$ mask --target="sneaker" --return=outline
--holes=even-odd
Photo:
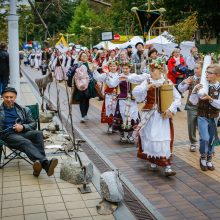
[[[170,168],[166,167],[165,170],[164,175],[165,173],[165,176],[169,177],[167,176],[172,176],[176,175],[176,172],[169,167]]]
[[[190,147],[190,152],[196,152],[196,145],[195,144],[191,144]]]
[[[85,117],[82,117],[80,121],[81,123],[85,123],[86,121]]]
[[[52,176],[54,174],[54,170],[58,163],[58,159],[56,158],[52,158],[49,162],[49,164],[46,170],[46,172],[48,176]]]
[[[157,169],[157,165],[153,163],[151,163],[150,166],[150,170],[152,171],[156,171]]]
[[[88,116],[87,115],[85,116],[84,117],[85,120],[89,120]]]
[[[114,133],[113,132],[113,131],[112,127],[108,127],[107,133],[110,134]]]
[[[126,143],[127,141],[127,139],[123,136],[120,137],[120,142],[122,143]]]
[[[215,170],[215,168],[212,163],[213,162],[207,162],[207,166],[208,170],[213,171]]]
[[[37,177],[39,176],[42,169],[42,167],[41,163],[37,160],[36,160],[33,165],[33,174],[36,178]]]
[[[133,144],[135,143],[135,139],[131,136],[127,136],[127,139],[128,143]]]
[[[204,165],[204,163],[200,157],[200,167],[202,171],[207,171],[208,169],[207,165]]]

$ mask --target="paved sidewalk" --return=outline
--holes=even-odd
[[[60,169],[61,161],[67,158],[65,155],[58,154],[60,155],[56,156],[59,160],[58,168],[57,166],[54,176],[48,177],[45,171],[42,170],[41,175],[37,178],[32,175],[33,171],[32,166],[23,160],[15,160],[4,167],[4,169],[0,169],[0,220],[56,220],[58,219],[63,220],[67,219],[78,220],[114,220],[113,215],[99,216],[96,210],[96,205],[101,201],[101,197],[93,185],[94,184],[88,184],[92,190],[92,193],[86,194],[80,194],[77,188],[78,186],[66,182],[60,179]],[[22,79],[21,86],[22,98],[23,104],[33,104],[37,102],[36,98],[27,83]],[[51,150],[46,150],[46,153],[51,153]],[[53,157],[50,154],[49,158]]]
[[[79,107],[76,105],[73,106],[73,120],[74,124],[82,133],[86,134],[86,136],[115,166],[119,168],[122,173],[133,185],[165,218],[170,220],[175,219],[179,220],[186,219],[193,219],[197,220],[206,219],[220,219],[220,147],[216,148],[215,153],[214,163],[216,167],[215,171],[202,172],[199,167],[199,152],[193,153],[189,152],[189,146],[187,128],[186,111],[178,112],[174,119],[175,134],[174,153],[174,168],[177,172],[176,177],[166,178],[161,174],[161,170],[153,173],[149,170],[146,162],[136,157],[136,148],[131,145],[119,143],[119,138],[117,134],[111,135],[106,135],[107,126],[100,123],[100,113],[102,102],[97,101],[97,99],[92,99],[89,111],[89,121],[83,125],[79,121]],[[60,90],[61,109],[63,113],[67,114],[67,101],[63,84],[62,83],[57,86]],[[29,68],[24,68],[32,79],[40,77],[40,73]],[[56,91],[54,83],[51,86],[51,98],[52,102],[56,103]]]

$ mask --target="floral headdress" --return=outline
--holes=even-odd
[[[131,68],[133,65],[133,63],[129,61],[123,62],[119,61],[119,65],[122,66],[120,67],[127,66]]]
[[[165,64],[166,64],[165,60],[161,58],[158,58],[154,60],[151,60],[150,65],[149,63],[150,69],[155,69],[153,68],[159,69],[163,69]]]
[[[111,64],[118,66],[120,64],[116,61],[112,60],[108,62],[108,66],[113,65]]]

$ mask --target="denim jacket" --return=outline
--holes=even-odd
[[[19,117],[19,124],[23,125],[24,127],[24,131],[26,131],[35,130],[37,126],[36,123],[36,122],[33,118],[31,112],[27,107],[23,107],[15,103],[14,105],[17,113]],[[0,106],[0,132],[4,130],[4,124],[5,116],[3,102]]]

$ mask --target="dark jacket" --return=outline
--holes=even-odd
[[[24,127],[24,131],[26,131],[35,130],[37,126],[36,125],[36,121],[33,119],[31,111],[26,107],[23,107],[15,103],[15,108],[18,115],[20,119],[19,124],[23,125]],[[4,128],[4,124],[5,116],[3,102],[0,106],[0,133]]]
[[[0,77],[3,77],[8,78],[9,76],[9,55],[7,51],[0,49]]]

